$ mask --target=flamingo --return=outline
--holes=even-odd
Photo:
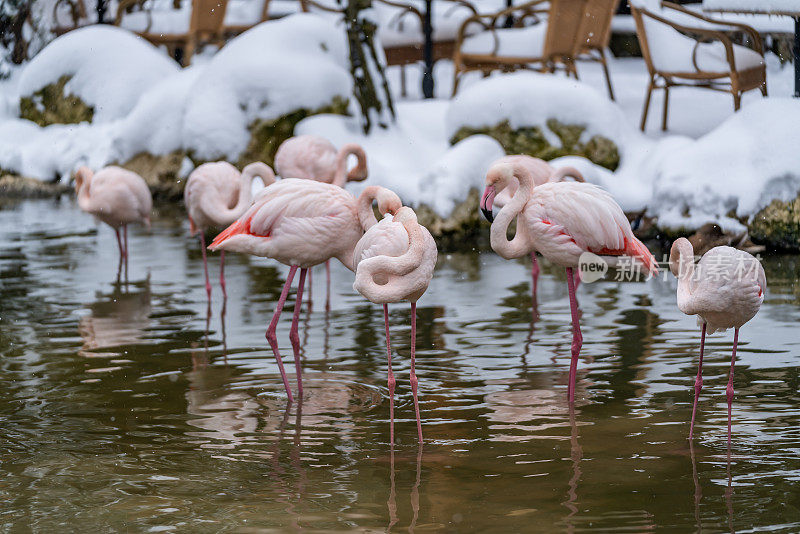
[[[579,169],[569,166],[555,168],[544,160],[526,155],[509,155],[495,161],[492,165],[507,163],[512,165],[516,163],[526,167],[531,174],[533,179],[534,187],[547,183],[565,181],[569,176],[578,182],[586,182]],[[518,181],[514,180],[501,192],[494,198],[494,205],[501,208],[510,202],[519,186]],[[536,256],[536,251],[531,251],[530,255],[532,262],[531,272],[532,276],[532,293],[536,295],[540,270]],[[576,272],[575,284],[577,289],[579,278]]]
[[[120,253],[120,262],[125,261],[125,275],[127,280],[128,262],[128,250],[127,225],[133,223],[143,223],[148,229],[150,225],[150,213],[152,209],[152,199],[150,191],[144,179],[134,172],[115,166],[108,166],[94,173],[88,167],[82,166],[76,171],[75,186],[79,207],[84,211],[91,214],[114,229]]]
[[[670,253],[670,270],[678,278],[677,299],[678,308],[686,315],[698,315],[698,324],[701,328],[700,356],[697,375],[694,388],[695,392],[689,438],[692,439],[698,398],[702,388],[702,369],[705,334],[734,328],[733,346],[728,384],[726,389],[728,408],[728,448],[731,440],[731,409],[734,392],[733,378],[739,329],[756,315],[763,303],[766,286],[765,272],[759,261],[749,253],[727,246],[714,247],[703,255],[695,266],[693,247],[687,238],[679,238],[673,243]]]
[[[274,159],[276,171],[283,178],[299,178],[332,184],[342,187],[349,181],[364,181],[368,175],[366,153],[360,145],[353,143],[345,144],[337,151],[334,145],[328,140],[320,136],[312,135],[302,135],[289,138],[279,146]],[[330,262],[325,261],[327,294],[326,307],[329,309],[330,287]],[[348,172],[346,167],[349,155],[356,155],[358,164]],[[311,274],[309,270],[309,287]]]
[[[437,247],[429,231],[417,222],[417,216],[410,207],[401,207],[393,217],[387,216],[369,228],[357,244],[354,252],[355,276],[354,289],[374,303],[383,305],[388,363],[388,385],[390,397],[390,442],[394,444],[394,396],[395,382],[392,366],[388,316],[388,303],[409,301],[411,306],[411,365],[410,376],[417,426],[419,443],[423,442],[417,390],[418,381],[415,372],[416,320],[416,302],[426,290],[432,278],[437,258]]]
[[[578,357],[582,344],[582,339],[575,296],[574,269],[578,266],[580,256],[587,252],[610,257],[629,256],[642,263],[646,272],[652,275],[658,272],[654,256],[634,235],[622,210],[609,194],[599,187],[588,183],[570,182],[547,183],[534,187],[534,179],[529,169],[518,161],[491,166],[487,174],[486,187],[479,204],[484,215],[491,223],[490,240],[493,250],[506,259],[516,258],[536,250],[551,262],[566,267],[573,333],[568,389],[569,404],[574,403],[574,392]],[[501,209],[495,221],[492,213],[493,199],[514,181],[518,181],[519,187],[509,203]],[[508,225],[517,218],[516,236],[510,241],[507,237]]]
[[[333,258],[339,259],[348,269],[353,270],[353,254],[364,228],[370,227],[377,222],[372,209],[372,202],[377,199],[379,211],[383,214],[396,212],[401,206],[400,199],[392,191],[376,186],[367,187],[357,199],[340,187],[326,183],[290,178],[285,178],[261,191],[250,208],[236,221],[216,237],[209,247],[212,250],[230,250],[274,259],[291,267],[266,335],[278,365],[289,402],[294,400],[283,366],[275,333],[279,319],[296,271],[301,268],[290,336],[294,354],[299,397],[302,401],[302,382],[299,352],[298,322],[306,274],[309,268]]]
[[[210,227],[218,228],[226,227],[242,215],[252,202],[252,180],[259,176],[267,187],[275,182],[275,174],[269,166],[261,162],[255,162],[246,166],[241,173],[230,163],[222,161],[201,164],[189,176],[184,191],[184,200],[189,219],[191,235],[199,234],[204,267],[207,296],[211,299],[211,285],[209,281],[205,240],[205,230]],[[224,298],[227,298],[224,274],[224,250],[221,254],[220,283]]]

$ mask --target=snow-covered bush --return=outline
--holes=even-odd
[[[178,65],[144,40],[124,30],[109,26],[91,26],[67,33],[52,42],[30,61],[21,74],[18,87],[21,115],[41,125],[66,122],[106,122],[125,116],[134,106],[142,93],[155,84],[178,70]],[[66,120],[59,120],[57,109],[64,109]],[[57,102],[60,98],[65,102],[61,107]],[[82,106],[82,110],[74,111],[75,106]]]
[[[185,146],[196,158],[209,160],[223,157],[235,161],[245,159],[271,161],[278,144],[291,135],[295,124],[304,117],[317,112],[344,112],[353,89],[348,67],[347,46],[342,29],[331,20],[307,14],[299,14],[259,25],[233,40],[217,53],[200,74],[189,92],[183,126]]]
[[[447,112],[446,127],[452,143],[477,133],[484,133],[497,139],[508,153],[522,153],[547,159],[568,155],[582,155],[596,163],[613,170],[619,165],[621,147],[639,135],[627,122],[618,106],[592,88],[574,80],[558,76],[528,72],[523,72],[490,77],[466,89],[455,98]]]

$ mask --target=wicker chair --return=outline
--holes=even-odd
[[[468,19],[463,23],[459,32],[454,55],[454,72],[453,95],[456,94],[461,76],[467,71],[481,71],[486,76],[493,70],[510,71],[527,68],[532,64],[540,64],[542,72],[554,72],[559,66],[577,79],[575,60],[577,53],[579,32],[584,21],[586,0],[551,0],[547,9],[545,0],[534,0],[529,2],[491,14],[478,14]],[[466,32],[473,23],[480,23],[486,30],[471,36]],[[505,27],[509,20],[513,20],[513,27]]]
[[[613,17],[617,10],[620,0],[591,0],[586,5],[584,20],[579,33],[578,43],[581,45],[576,59],[580,61],[589,61],[601,63],[604,73],[610,98],[615,99],[605,52],[609,45],[611,36],[611,25]]]
[[[662,121],[662,131],[667,129],[669,90],[673,87],[698,87],[732,93],[735,111],[740,108],[742,93],[759,88],[763,95],[767,94],[765,65],[761,37],[752,27],[742,24],[718,21],[686,9],[676,4],[651,0],[646,5],[644,0],[631,1],[631,10],[636,24],[637,34],[650,77],[640,128],[645,129],[649,106],[653,89],[663,89],[665,94]],[[728,32],[740,32],[750,38],[752,48],[734,44]],[[655,42],[662,39],[669,42],[669,50]]]
[[[53,5],[52,16],[54,23],[51,31],[58,36],[85,25],[89,24],[86,7],[83,0],[57,0]]]
[[[142,0],[121,0],[119,4],[115,24],[136,33],[156,46],[165,45],[173,56],[178,48],[183,50],[183,65],[190,64],[192,56],[199,45],[206,43],[222,45],[224,41],[224,19],[228,0],[192,0],[190,10],[182,9],[163,10],[154,16],[152,9],[145,8],[138,11],[135,9],[143,7]]]
[[[223,32],[227,36],[234,36],[242,33],[262,22],[270,20],[270,0],[263,0],[261,8],[257,14],[253,13],[240,13],[235,7],[246,7],[244,6],[238,6],[229,1],[227,6]],[[252,3],[257,3],[257,0]]]

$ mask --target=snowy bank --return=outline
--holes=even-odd
[[[269,122],[299,110],[310,112],[334,106],[342,107],[352,93],[352,81],[349,71],[348,49],[343,30],[330,20],[309,14],[300,14],[261,24],[232,40],[214,56],[192,86],[189,93],[183,125],[184,147],[204,159],[226,158],[238,161],[251,142],[251,131],[260,123]]]
[[[54,40],[30,61],[21,74],[17,90],[20,96],[31,98],[34,105],[41,105],[34,96],[50,85],[58,84],[60,80],[66,80],[63,89],[63,96],[72,95],[93,109],[92,122],[106,122],[125,116],[134,106],[143,92],[179,69],[178,65],[146,41],[135,35],[119,28],[96,25],[70,32]]]

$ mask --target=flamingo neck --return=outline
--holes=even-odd
[[[77,198],[79,206],[82,210],[87,211],[91,208],[90,185],[92,177],[90,173],[81,172],[82,169],[78,171],[75,179],[76,181]]]
[[[533,188],[533,178],[530,172],[523,166],[516,164],[513,167],[513,175],[519,182],[519,187],[508,204],[502,208],[491,227],[490,234],[491,247],[502,257],[508,259],[520,257],[529,253],[530,249],[529,239],[525,232],[525,228],[517,221],[516,234],[510,241],[507,236],[508,228],[513,220],[517,219],[527,203]]]
[[[670,253],[670,269],[678,280],[677,297],[678,303],[681,308],[689,304],[693,296],[693,282],[695,275],[694,251],[690,242],[683,237],[675,242]]]
[[[344,187],[347,181],[360,181],[365,179],[367,171],[366,162],[366,155],[363,149],[357,144],[351,143],[343,146],[337,154],[336,163],[336,170],[332,184],[340,187]],[[347,163],[349,155],[355,155],[357,158],[357,165],[348,174],[347,169]]]

